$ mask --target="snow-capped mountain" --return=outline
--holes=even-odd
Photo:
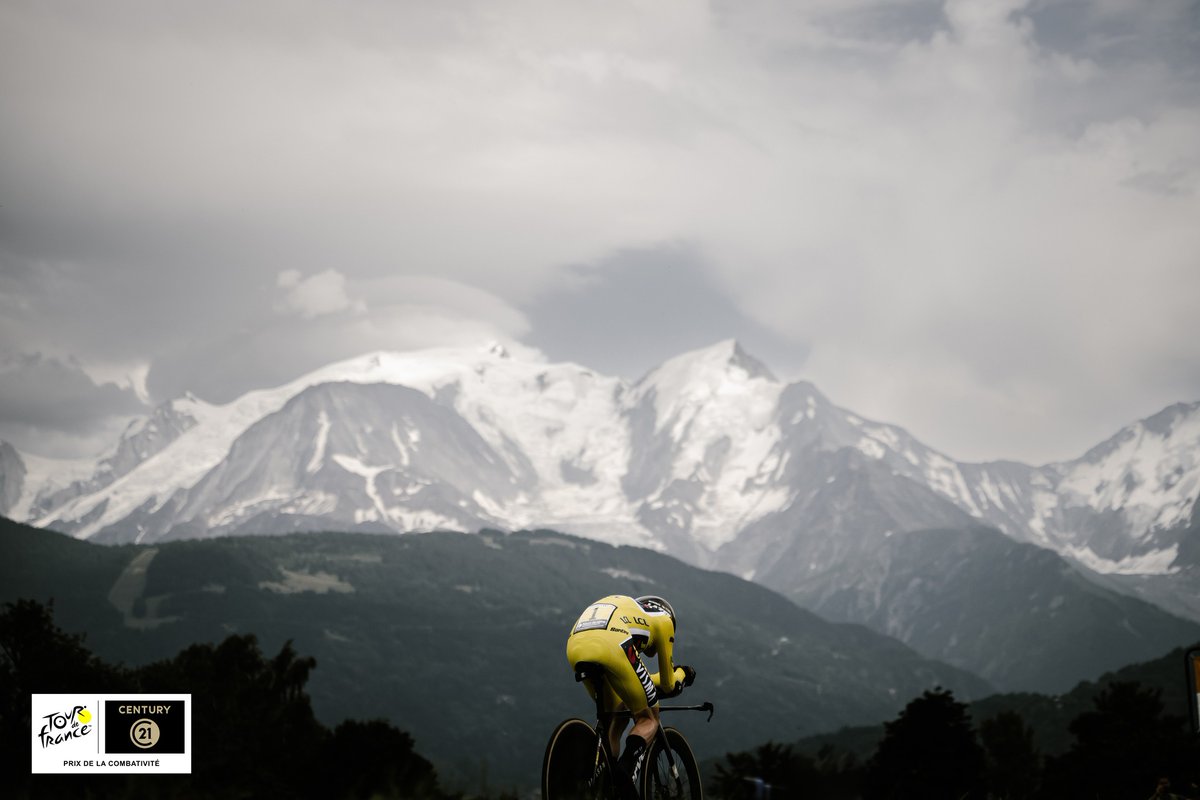
[[[1074,461],[1036,467],[1010,462],[964,464],[921,444],[900,427],[868,420],[835,405],[808,382],[785,384],[729,340],[670,360],[633,384],[574,365],[548,362],[534,350],[498,347],[373,354],[328,366],[279,388],[253,392],[219,407],[188,397],[171,402],[128,430],[109,456],[94,463],[58,464],[0,448],[0,497],[8,517],[97,541],[146,543],[172,538],[321,529],[394,531],[548,527],[614,543],[650,547],[759,580],[816,608],[857,608],[867,600],[845,601],[848,587],[871,585],[861,571],[885,569],[876,556],[883,542],[912,530],[993,526],[1017,541],[1050,549],[1075,565],[1199,620],[1200,551],[1193,524],[1200,490],[1200,403],[1176,405],[1125,429]],[[870,619],[877,609],[861,608],[849,616]]]
[[[77,498],[92,496],[105,489],[166,447],[185,431],[197,424],[197,413],[206,405],[192,396],[187,396],[159,405],[149,416],[130,423],[111,452],[102,458],[91,460],[68,461],[27,457],[30,468],[29,491],[21,492],[10,507],[14,517],[35,519],[50,513]]]
[[[1200,493],[1200,403],[1175,405],[1124,430],[1075,461],[1036,467],[1008,462],[963,464],[921,444],[899,427],[873,422],[835,406],[809,383],[779,383],[768,369],[731,341],[672,359],[632,385],[573,364],[548,364],[535,351],[449,350],[373,354],[327,367],[277,389],[249,393],[226,406],[211,406],[190,396],[165,404],[127,430],[109,457],[82,466],[22,456],[6,445],[0,454],[11,517],[68,529],[81,538],[155,540],[185,522],[194,532],[235,532],[246,520],[276,511],[396,530],[445,526],[552,526],[599,538],[660,547],[688,542],[708,554],[737,542],[751,525],[810,501],[814,475],[832,483],[847,464],[818,468],[828,454],[849,451],[843,458],[884,469],[1019,540],[1042,545],[1102,573],[1163,574],[1179,569],[1180,532],[1189,522]],[[451,459],[461,456],[454,469],[481,482],[457,481],[465,495],[441,507],[429,487],[455,482],[448,473],[423,473],[430,458]],[[85,479],[52,474],[57,466],[91,470]],[[941,525],[955,515],[940,511],[916,516]],[[161,520],[152,532],[135,521],[153,514]],[[376,384],[411,389],[382,396]],[[380,495],[380,479],[396,485]],[[490,466],[505,473],[483,477]]]

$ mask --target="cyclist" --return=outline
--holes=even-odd
[[[588,606],[576,621],[567,640],[566,651],[568,660],[579,676],[581,665],[595,664],[605,673],[602,709],[607,718],[607,739],[610,753],[618,753],[623,726],[612,713],[626,707],[631,712],[634,724],[617,764],[618,770],[628,778],[626,793],[635,786],[642,763],[656,732],[660,729],[658,697],[674,697],[695,680],[695,670],[686,666],[674,666],[672,661],[676,620],[674,609],[665,599],[657,596],[632,597],[621,595],[609,595]],[[651,675],[639,657],[642,653],[657,658],[660,671]],[[590,679],[585,686],[594,700],[597,695],[597,688]]]

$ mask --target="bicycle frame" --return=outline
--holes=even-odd
[[[595,691],[597,747],[604,750],[611,764],[615,764],[617,755],[608,751],[608,727],[605,720],[622,720],[624,725],[634,717],[628,709],[620,711],[604,711],[603,706],[604,689],[607,679],[602,671],[598,673],[591,670],[583,670],[577,674],[577,680],[581,682],[590,680]],[[656,739],[661,742],[663,750],[666,754],[672,778],[678,783],[679,773],[675,757],[662,725],[660,718],[657,722],[658,729]],[[659,712],[674,711],[708,711],[707,721],[711,721],[715,708],[711,702],[706,701],[702,704],[689,706],[659,706]],[[596,769],[599,770],[599,755]]]

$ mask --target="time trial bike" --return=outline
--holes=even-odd
[[[597,722],[594,726],[579,718],[566,719],[556,727],[547,745],[542,767],[542,800],[619,800],[617,784],[614,777],[616,758],[609,750],[604,720],[612,716],[628,722],[630,712],[604,712],[602,705],[605,674],[597,665],[581,664],[576,674],[577,681],[590,681],[595,690]],[[639,800],[703,800],[703,791],[696,759],[684,735],[676,727],[660,727],[647,754],[635,788]],[[660,712],[707,711],[710,721],[714,711],[712,702],[691,706],[660,706]]]

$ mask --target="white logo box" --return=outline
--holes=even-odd
[[[31,699],[31,773],[39,774],[111,773],[190,774],[192,746],[191,694],[94,694],[32,694]],[[160,752],[156,749],[161,733],[155,719],[163,714],[178,714],[182,706],[183,752]],[[115,742],[112,752],[108,752],[105,742]]]

